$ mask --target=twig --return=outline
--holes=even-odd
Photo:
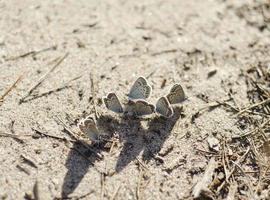
[[[5,59],[5,61],[17,60],[17,59],[26,57],[30,55],[36,55],[43,52],[51,50],[55,50],[57,47],[55,44],[54,46],[43,49],[36,51],[32,51],[22,54],[21,55],[8,58]]]
[[[157,52],[151,53],[151,56],[156,56],[164,54],[173,53],[177,52],[179,49],[168,49],[170,50],[165,50]]]
[[[142,162],[142,160],[141,162],[139,158],[136,158],[136,159],[140,165],[141,166],[145,169],[149,171],[149,170]]]
[[[152,76],[157,72],[158,68],[155,69],[150,73],[146,76],[146,79],[150,78]]]
[[[93,103],[95,114],[96,119],[99,118],[99,115],[96,108],[96,96],[94,84],[94,79],[92,74],[90,74],[91,87],[91,91],[93,98],[93,102],[92,100]]]
[[[9,126],[10,132],[13,134],[11,135],[16,135],[15,131],[14,130],[14,126],[15,120],[12,120]],[[24,143],[24,140],[18,138],[12,137],[15,141],[20,143]]]
[[[57,116],[56,115],[57,120],[61,123],[65,130],[68,132],[69,136],[77,141],[80,139],[74,134],[72,130],[71,131],[65,123],[64,123],[62,119],[61,119]]]
[[[229,180],[232,175],[233,175],[236,170],[236,166],[241,166],[237,163],[241,163],[246,157],[250,151],[250,148],[248,148],[246,152],[245,152],[243,156],[241,156],[236,162],[230,161],[234,164],[231,171],[230,172],[226,174],[226,178],[223,182],[217,189],[217,193],[219,193],[225,185],[227,183],[229,183]],[[243,169],[242,171],[244,173],[245,173]]]
[[[50,90],[46,92],[40,94],[36,94],[31,97],[24,100],[23,102],[25,103],[39,98],[50,95],[51,94],[55,93],[60,91],[71,87],[72,86],[69,85],[61,87],[51,90]]]
[[[39,182],[37,179],[36,181],[33,188],[34,200],[41,200],[40,195],[39,186]]]
[[[101,200],[105,199],[104,198],[104,194],[105,184],[105,177],[104,173],[101,173]]]
[[[38,167],[34,162],[35,161],[33,161],[29,158],[25,157],[27,156],[21,155],[20,157],[22,158],[24,162],[35,168],[39,168]]]
[[[141,169],[140,172],[139,177],[137,185],[136,194],[137,200],[140,200],[140,194],[141,182],[143,175],[143,174]]]
[[[32,128],[32,130],[33,130],[38,134],[41,136],[49,137],[54,139],[62,141],[66,141],[73,142],[73,143],[77,141],[75,140],[69,140],[66,138],[56,136],[45,133],[40,130],[36,129],[37,128]]]
[[[111,156],[113,149],[116,143],[116,141],[114,140],[112,140],[112,144],[109,151],[109,155]]]
[[[19,165],[16,165],[17,168],[22,171],[28,175],[30,175],[30,173],[28,169],[26,169]]]
[[[95,22],[87,24],[82,24],[82,26],[90,28],[94,27],[100,22],[96,21],[98,22]]]
[[[48,91],[41,94],[33,95],[33,97],[31,98],[26,99],[28,100],[24,100],[24,102],[27,102],[41,97],[49,95],[53,93],[58,92],[64,89],[69,88],[72,86],[70,85],[69,84],[69,83],[82,77],[82,75],[79,76],[74,78],[63,84],[61,84],[63,85],[59,87]]]
[[[226,160],[227,156],[226,151],[224,151],[225,148],[225,144],[223,143],[222,159],[222,163],[225,175],[225,178],[227,182],[228,180],[228,173],[229,175],[228,170],[226,166],[226,164],[227,158]]]
[[[25,99],[32,94],[33,91],[46,79],[50,73],[54,71],[64,60],[68,55],[70,53],[66,53],[55,65],[40,78],[37,83],[36,83],[30,88],[25,96],[20,99],[20,103],[24,102]]]
[[[13,89],[16,87],[17,83],[21,81],[23,76],[24,75],[20,75],[16,80],[6,91],[0,98],[0,103],[4,101],[4,99],[12,90]]]
[[[238,116],[247,111],[253,108],[266,104],[270,102],[270,98],[266,99],[260,102],[254,104],[244,109],[243,109],[236,114],[236,116]]]
[[[205,153],[212,154],[213,155],[217,155],[217,153],[204,150],[197,148],[195,148],[195,150]]]
[[[226,102],[231,101],[231,98],[228,99],[226,99],[222,101],[214,101],[209,103],[205,106],[198,110],[200,111],[197,112],[200,112],[206,109],[212,108],[216,108],[216,107],[225,105],[229,106],[235,110],[237,110],[229,104]]]
[[[116,190],[113,194],[110,200],[114,200],[116,197],[121,187],[120,185],[119,185]]]
[[[18,137],[29,136],[33,136],[31,135],[16,135],[5,133],[0,133],[0,137],[9,137],[17,140],[21,142],[22,144],[24,141]]]
[[[237,139],[249,136],[249,135],[253,134],[253,133],[258,131],[264,128],[270,121],[270,119],[268,120],[263,123],[257,128],[255,128],[255,129],[248,132],[240,135],[238,136],[232,136],[232,139]]]
[[[212,159],[210,160],[203,176],[201,180],[197,182],[197,183],[193,188],[192,193],[195,199],[199,198],[203,192],[205,192],[209,193],[210,196],[212,193],[208,188],[208,187],[212,181],[212,177],[217,166],[217,163],[214,158],[210,158]]]
[[[81,196],[75,196],[63,197],[65,198],[61,197],[54,197],[54,200],[63,200],[63,199],[67,200],[71,199],[74,200],[78,200],[83,199],[93,193],[95,192],[93,191],[91,191]]]

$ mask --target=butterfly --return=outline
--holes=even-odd
[[[175,104],[183,102],[186,99],[184,91],[181,85],[179,84],[175,84],[171,89],[168,95],[167,94],[167,98],[170,104]]]
[[[107,95],[108,96],[103,98],[104,103],[107,108],[108,109],[114,112],[119,113],[123,113],[124,111],[122,106],[118,98],[115,93],[110,93]]]
[[[130,114],[130,113],[135,116],[139,117],[144,115],[148,115],[154,113],[155,109],[155,106],[151,104],[144,100],[140,99],[138,100],[129,100],[129,101],[126,107],[126,113]]]
[[[131,99],[147,99],[150,95],[152,91],[152,89],[150,85],[148,84],[147,80],[143,77],[139,77],[134,83],[131,88],[129,93],[128,96]]]
[[[174,113],[173,109],[168,100],[166,97],[162,97],[160,98],[159,98],[156,104],[156,109],[155,111],[159,114],[167,118],[168,118],[172,117]]]
[[[78,128],[89,137],[92,141],[96,141],[99,140],[101,134],[97,127],[97,126],[94,120],[91,116],[89,116],[87,117],[82,119],[78,124]]]

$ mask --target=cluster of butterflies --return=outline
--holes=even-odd
[[[183,89],[180,84],[175,84],[167,95],[162,97],[157,100],[156,106],[147,102],[146,100],[151,95],[152,89],[144,77],[139,77],[132,86],[128,95],[129,98],[127,103],[123,109],[123,107],[115,93],[110,93],[103,99],[105,104],[108,109],[114,112],[118,113],[122,113],[138,117],[151,114],[153,113],[157,113],[167,118],[172,117],[174,113],[172,106],[174,104],[180,103],[186,99]],[[82,119],[78,124],[78,128],[84,133],[93,141],[99,140],[101,136],[106,134],[101,131],[98,127],[95,121],[91,116],[86,116],[88,117]]]
[[[144,77],[139,77],[132,86],[128,94],[128,103],[123,107],[119,100],[119,99],[115,93],[109,93],[103,100],[107,109],[117,113],[121,113],[138,117],[151,114],[156,113],[165,117],[168,118],[172,117],[174,113],[172,105],[180,103],[186,99],[184,91],[180,84],[175,84],[167,95],[159,98],[155,105],[147,102],[147,98],[151,95],[152,89]]]

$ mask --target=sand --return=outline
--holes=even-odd
[[[148,199],[193,199],[192,188],[202,178],[211,156],[217,158],[218,153],[208,148],[207,137],[216,137],[219,141],[241,134],[237,117],[223,106],[207,109],[198,116],[199,109],[208,108],[209,104],[224,101],[241,109],[250,105],[246,80],[242,74],[259,61],[269,61],[270,27],[260,8],[264,6],[265,13],[270,15],[269,7],[263,5],[264,1],[223,1],[219,0],[161,1],[83,1],[59,0],[53,1],[12,0],[0,2],[0,97],[21,76],[17,84],[5,97],[0,107],[0,172],[0,199],[64,199],[68,197],[72,199]],[[149,102],[155,103],[159,97],[167,94],[174,83],[181,83],[189,99],[174,107],[175,115],[170,119],[165,119],[152,115],[142,120],[128,120],[107,110],[100,99],[109,92],[116,92],[121,101],[125,100],[130,87],[139,76],[145,76],[153,89]],[[98,144],[94,145],[80,132],[76,125],[79,120],[95,111],[99,115],[102,126],[113,135],[114,142],[106,146]],[[238,192],[245,187],[239,186],[234,198],[251,199],[250,194]],[[75,142],[59,119],[82,140]],[[229,184],[223,192],[214,199],[227,199]],[[42,82],[29,95],[29,90],[43,78]],[[15,139],[11,137],[3,134],[17,135]],[[63,62],[56,63],[64,56]],[[254,178],[255,183],[260,178]]]

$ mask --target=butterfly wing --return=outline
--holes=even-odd
[[[140,116],[152,114],[155,110],[155,106],[151,104],[150,105],[147,101],[143,100],[138,100],[135,102],[134,109],[133,111],[136,116]]]
[[[150,96],[152,89],[150,85],[148,84],[147,80],[143,77],[139,77],[135,82],[131,88],[129,94],[128,93],[129,98],[134,99],[146,99]]]
[[[156,112],[167,118],[173,117],[171,116],[175,113],[174,112],[167,98],[166,97],[163,97],[159,98],[156,104]]]
[[[171,89],[169,95],[168,93],[167,98],[170,104],[175,104],[180,103],[186,99],[184,91],[181,85],[179,84],[175,84]]]
[[[148,115],[153,113],[155,109],[155,106],[151,104],[150,104],[146,101],[141,99],[139,100],[129,100],[128,104],[126,106],[125,110],[128,115],[131,115],[139,117],[139,116]]]
[[[119,113],[123,113],[123,108],[118,98],[115,93],[110,93],[103,99],[105,104],[105,105],[107,108],[108,109],[114,112]]]
[[[97,127],[95,122],[91,117],[87,117],[87,118],[81,120],[78,125],[79,129],[88,136],[91,140],[95,141],[99,139],[100,133]]]

